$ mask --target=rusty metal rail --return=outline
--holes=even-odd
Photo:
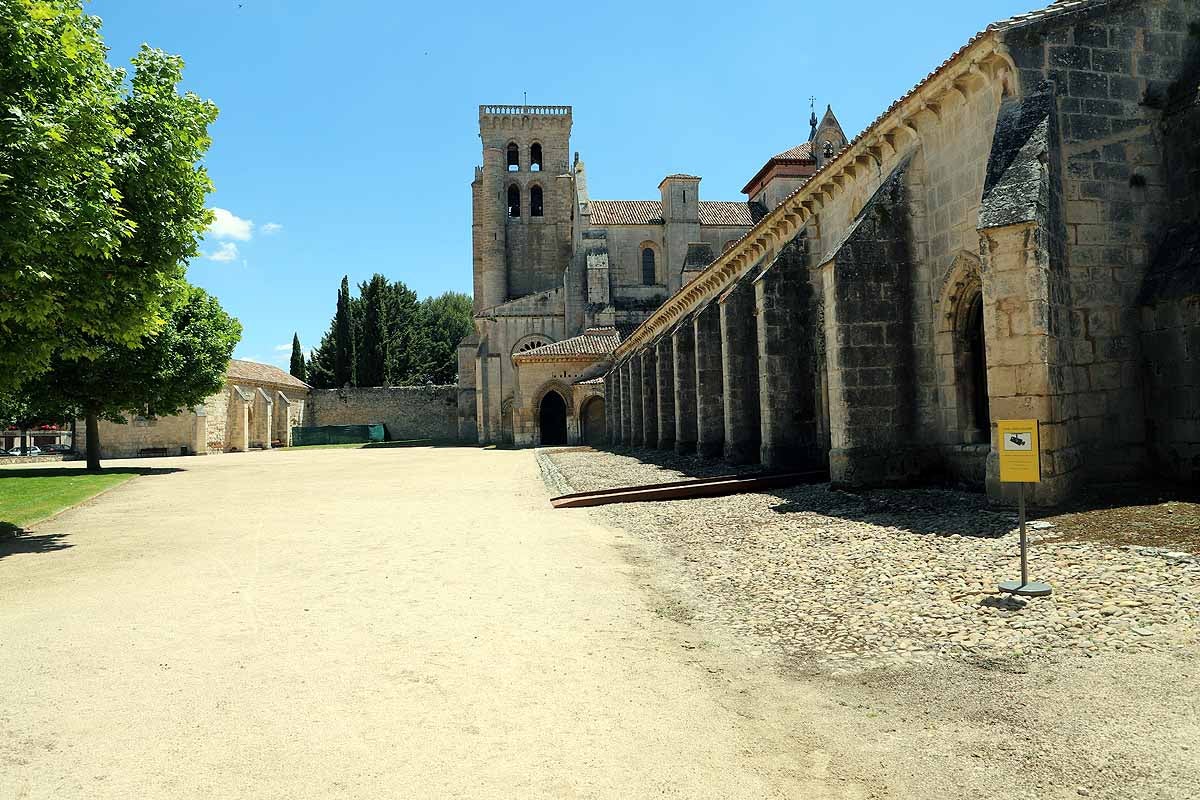
[[[807,471],[743,476],[733,475],[601,490],[564,495],[551,499],[554,508],[578,508],[620,503],[648,502],[724,496],[822,481],[828,476],[824,471]]]

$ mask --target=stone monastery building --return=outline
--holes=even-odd
[[[579,157],[568,166],[569,107],[483,106],[479,112],[485,159],[473,182],[476,333],[460,347],[460,412],[480,441],[543,444],[584,441],[664,448],[772,467],[827,469],[836,485],[867,486],[952,478],[983,485],[999,496],[994,419],[1037,418],[1041,423],[1041,503],[1062,500],[1084,483],[1154,475],[1187,481],[1200,480],[1200,0],[1067,0],[987,27],[849,142],[830,112],[800,146],[770,159],[746,187],[749,203],[710,203],[699,199],[699,177],[672,174],[661,181],[659,201],[592,201]]]
[[[129,415],[125,424],[99,421],[101,457],[106,459],[136,457],[144,455],[203,455],[212,453],[235,452],[291,445],[293,427],[304,424],[310,389],[307,384],[276,367],[256,362],[232,359],[227,370],[224,386],[202,404],[181,414],[149,418]],[[86,449],[86,427],[81,419],[77,424],[75,447],[80,453]]]

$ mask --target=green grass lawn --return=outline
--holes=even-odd
[[[87,473],[82,467],[77,469],[68,468],[32,469],[0,469],[0,534],[7,528],[20,527],[44,519],[147,471],[134,469],[124,470],[107,470],[97,474]]]

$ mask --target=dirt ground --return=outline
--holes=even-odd
[[[1105,796],[1103,761],[1137,759],[1152,748],[1145,781],[1112,797],[1186,797],[1188,767],[1200,767],[1195,660],[1156,654],[1031,668],[1023,664],[977,665],[967,676],[932,670],[867,672],[847,681],[803,674],[727,629],[693,619],[685,569],[672,554],[590,512],[552,510],[532,452],[462,448],[268,452],[154,462],[179,471],[139,477],[0,546],[0,798],[647,798],[958,798],[1037,790],[1041,797]],[[1053,740],[1058,717],[1069,718],[1055,760],[1031,745]],[[1153,693],[1129,691],[1129,681],[1159,675]],[[1101,748],[1067,770],[1062,754]]]

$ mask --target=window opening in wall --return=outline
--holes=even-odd
[[[823,156],[825,159],[829,159],[833,157],[833,151],[834,147],[832,141],[826,140],[823,145]]]
[[[530,165],[531,171],[541,171],[543,158],[542,153],[542,148],[540,144],[534,143],[530,149]]]
[[[533,217],[543,217],[543,191],[541,187],[536,185],[530,188],[530,215]]]
[[[519,149],[517,143],[510,143],[507,148],[507,170],[511,172],[518,171],[519,169]]]
[[[968,387],[971,418],[970,427],[981,433],[985,437],[990,436],[990,415],[987,380],[986,351],[983,324],[983,310],[982,293],[973,299],[967,315],[965,333],[968,362],[966,373],[969,383]]]
[[[642,252],[642,281],[643,285],[656,285],[656,277],[655,254],[653,248],[645,247]]]
[[[518,352],[524,352],[544,346],[549,343],[547,341],[539,339],[532,339],[518,348]]]
[[[520,190],[518,186],[514,184],[509,186],[507,193],[508,216],[518,218],[521,216],[521,207]]]

